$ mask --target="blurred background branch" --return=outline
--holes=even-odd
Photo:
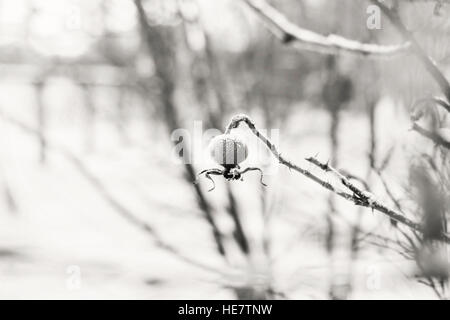
[[[274,8],[268,4],[263,0],[243,0],[247,5],[255,11],[268,26],[270,31],[285,44],[291,44],[302,50],[307,50],[330,54],[347,53],[364,56],[387,57],[408,53],[407,52],[410,46],[409,42],[399,45],[383,45],[363,43],[332,34],[325,36],[306,29],[300,28],[291,22],[284,16]]]

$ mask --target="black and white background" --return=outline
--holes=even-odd
[[[340,299],[449,299],[448,221],[450,211],[450,2],[446,0],[100,0],[0,0],[0,299]]]

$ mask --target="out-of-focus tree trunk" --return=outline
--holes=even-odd
[[[163,116],[169,135],[176,129],[180,128],[179,117],[174,101],[175,83],[175,71],[176,65],[174,47],[175,44],[173,31],[170,27],[158,26],[151,26],[148,21],[144,8],[140,0],[135,0],[135,4],[137,9],[143,37],[145,42],[148,47],[154,61],[155,69],[155,74],[159,81],[159,94],[163,111]],[[196,178],[195,168],[189,163],[184,163],[185,175],[186,181],[192,185],[196,195],[200,209],[204,212],[205,218],[211,227],[218,252],[223,256],[226,257],[224,242],[222,235],[213,217],[213,211],[202,190],[198,184],[193,184]],[[190,153],[186,145],[183,151],[187,156]]]
[[[330,116],[330,122],[329,137],[331,153],[330,158],[330,162],[333,167],[339,167],[339,140],[340,118],[340,113],[352,96],[352,83],[346,76],[342,75],[338,69],[336,56],[329,56],[326,58],[327,74],[327,78],[322,93],[323,100]],[[326,217],[327,225],[327,229],[325,243],[326,249],[329,256],[331,269],[330,274],[330,282],[329,295],[331,299],[346,299],[348,295],[348,288],[346,284],[340,283],[340,271],[335,268],[335,261],[334,257],[337,232],[336,227],[333,220],[336,214],[336,198],[334,194],[330,194],[328,201],[329,205],[329,210]]]
[[[220,66],[218,57],[213,45],[212,41],[204,27],[200,14],[195,15],[191,12],[189,19],[184,20],[184,30],[186,37],[187,50],[191,53],[191,74],[195,97],[197,101],[204,111],[208,124],[215,128],[221,128],[226,115],[232,108],[232,102],[229,96],[229,90],[223,90],[224,85],[226,89],[226,75]],[[228,203],[225,208],[227,213],[234,222],[233,239],[243,255],[245,259],[243,267],[247,269],[254,263],[252,258],[255,254],[250,245],[248,237],[244,226],[242,223],[242,212],[230,184],[226,184],[226,194]],[[266,299],[272,297],[270,285],[250,282],[248,284],[240,285],[231,287],[237,299],[242,300],[257,300]],[[204,47],[192,49],[189,39],[201,36],[204,40]],[[196,7],[196,1],[183,2]],[[182,17],[183,15],[183,6],[179,6]],[[232,252],[228,252],[230,256]]]

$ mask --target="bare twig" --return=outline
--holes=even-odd
[[[443,138],[439,135],[432,131],[425,129],[416,123],[413,123],[412,131],[413,130],[417,132],[424,137],[425,137],[433,142],[438,145],[446,148],[450,150],[450,141],[447,140]]]
[[[383,175],[381,170],[377,169],[375,169],[375,171],[380,179],[381,182],[384,188],[386,193],[394,204],[398,211],[403,212],[403,210],[402,206],[400,202],[394,195],[392,191],[389,187]]]
[[[240,122],[245,122],[254,134],[267,146],[274,156],[278,159],[280,163],[306,176],[317,183],[321,185],[325,188],[331,191],[348,200],[352,200],[354,199],[352,194],[346,193],[335,189],[333,185],[321,179],[309,171],[298,166],[282,157],[280,153],[277,150],[275,145],[257,130],[252,119],[245,115],[242,114],[234,116],[224,132],[229,133],[233,129],[239,126]]]
[[[291,22],[282,14],[263,0],[243,0],[251,9],[257,13],[266,24],[270,31],[285,44],[290,44],[301,50],[305,50],[329,54],[346,53],[365,56],[384,57],[390,57],[408,52],[410,46],[409,42],[399,45],[383,45],[363,43],[332,34],[325,36],[309,30],[301,28]]]
[[[315,158],[311,157],[306,159],[326,172],[332,172],[340,180],[343,185],[349,189],[353,193],[354,201],[356,204],[360,205],[374,209],[386,214],[392,219],[401,223],[409,227],[414,230],[421,231],[421,225],[408,219],[403,215],[389,208],[385,205],[380,202],[374,195],[367,191],[361,189],[355,185],[337,170],[326,163],[321,162]]]
[[[279,152],[274,144],[257,129],[252,119],[245,115],[241,114],[233,117],[226,128],[225,133],[230,133],[231,130],[238,127],[242,121],[249,127],[253,134],[261,140],[269,149],[272,153],[279,161],[283,165],[293,170],[298,172],[317,183],[323,187],[343,198],[356,204],[373,209],[382,213],[415,231],[423,232],[420,224],[409,219],[400,213],[390,208],[382,203],[373,195],[369,192],[361,189],[353,184],[345,177],[327,163],[323,163],[313,157],[305,159],[325,171],[334,173],[345,187],[350,190],[350,193],[337,190],[334,186],[305,169],[284,158]],[[442,232],[441,237],[443,241],[450,243],[450,237],[446,234]]]
[[[415,101],[411,108],[411,119],[412,121],[416,121],[423,117],[425,113],[423,108],[418,107],[424,104],[433,103],[440,106],[450,113],[450,104],[442,98],[438,97],[424,97],[426,98],[422,98]]]
[[[450,4],[450,0],[404,0],[404,2],[415,3],[433,3]]]
[[[429,98],[429,100],[439,105],[445,109],[450,113],[450,103],[441,98],[437,97],[431,97],[433,98]]]

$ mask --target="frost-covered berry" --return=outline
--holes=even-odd
[[[211,155],[214,161],[219,164],[225,167],[234,167],[245,160],[248,154],[248,150],[246,145],[242,139],[235,135],[231,134],[224,134],[217,136],[212,139],[209,146]]]

